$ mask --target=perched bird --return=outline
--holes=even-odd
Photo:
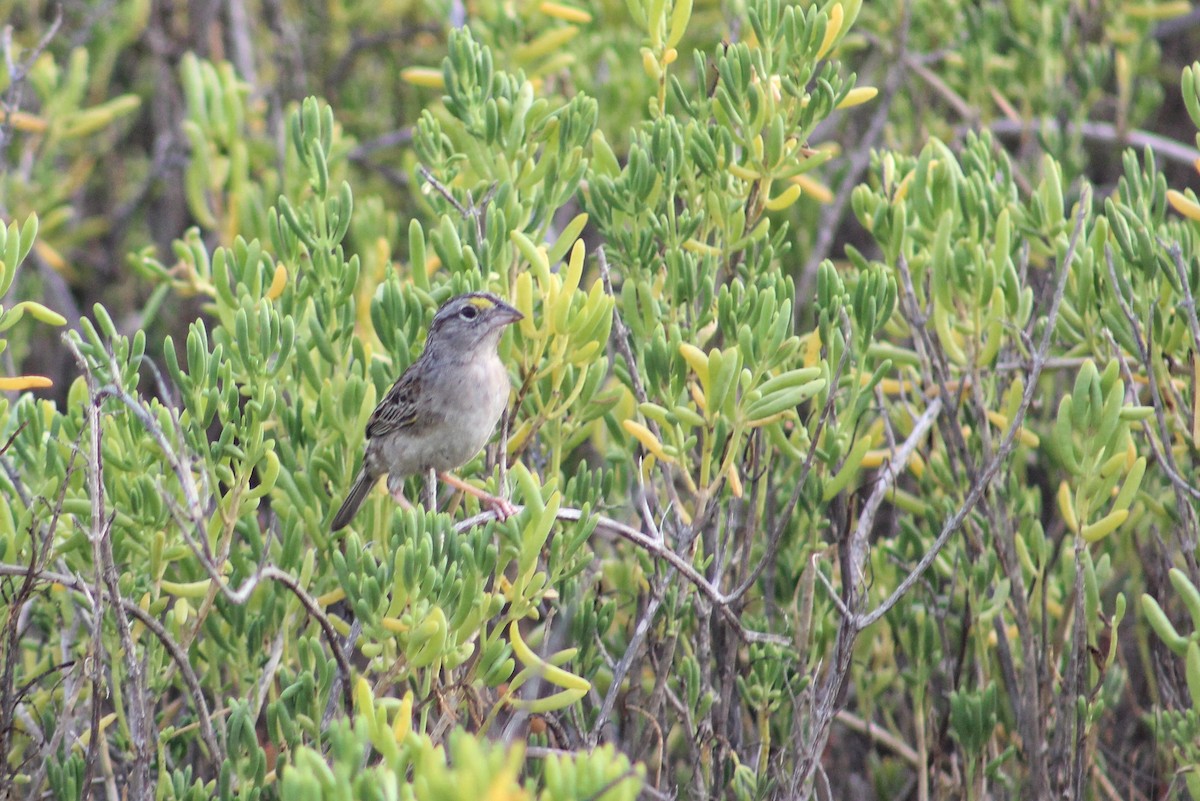
[[[498,355],[498,342],[505,328],[524,316],[492,293],[478,292],[456,296],[441,306],[430,325],[423,353],[402,374],[375,409],[366,426],[367,443],[363,463],[346,498],[333,519],[331,528],[334,532],[349,524],[376,481],[386,473],[389,490],[399,502],[404,503],[401,493],[404,477],[433,469],[443,482],[477,496],[503,520],[515,510],[507,500],[478,490],[446,472],[466,463],[484,448],[507,405],[510,389],[509,373]]]

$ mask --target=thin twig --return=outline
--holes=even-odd
[[[1070,370],[1077,370],[1091,357],[1048,357],[1042,367],[1043,371]],[[1016,371],[1027,372],[1031,367],[1031,361],[1024,359],[1016,359],[1007,361],[1000,361],[993,367],[994,372],[1009,372]]]
[[[666,562],[694,586],[720,610],[722,615],[733,627],[743,641],[750,643],[766,643],[786,647],[791,645],[791,641],[783,636],[746,629],[731,607],[732,599],[724,594],[698,571],[685,559],[670,548],[665,543],[623,523],[595,513],[586,515],[582,510],[564,506],[557,511],[557,520],[575,522],[590,518],[597,521],[596,530],[609,532],[636,545],[652,555]],[[460,533],[495,519],[497,514],[489,509],[455,524],[455,530]],[[517,505],[517,514],[525,507]]]
[[[213,580],[217,582],[221,592],[227,599],[236,604],[243,605],[249,598],[262,580],[271,580],[279,583],[295,595],[310,617],[317,621],[329,644],[330,650],[337,664],[339,676],[343,682],[343,699],[347,712],[352,708],[351,669],[347,658],[338,644],[338,633],[315,599],[300,586],[298,579],[272,565],[267,565],[254,575],[245,580],[237,590],[230,590],[219,575],[212,575]],[[206,570],[211,566],[205,565]]]
[[[935,343],[929,329],[929,318],[921,308],[906,257],[901,253],[898,258],[896,267],[902,290],[899,295],[899,301],[910,328],[914,346],[923,363],[930,366],[938,393],[946,405],[947,417],[941,421],[940,429],[948,446],[948,453],[952,464],[956,461],[961,462],[969,479],[973,482],[978,479],[970,451],[966,447],[958,417],[963,386],[960,382],[957,397],[950,391],[948,379],[949,369],[944,350]]]
[[[623,681],[633,662],[640,654],[642,643],[649,631],[664,598],[664,589],[661,581],[655,580],[652,593],[645,608],[639,616],[636,626],[623,655],[613,669],[609,689],[604,698],[589,738],[589,746],[593,748],[599,743],[600,733],[607,724],[617,697],[623,689]]]
[[[1181,290],[1184,296],[1184,302],[1178,306],[1184,311],[1192,335],[1193,345],[1193,353],[1200,354],[1200,321],[1197,316],[1196,301],[1191,289],[1188,268],[1184,262],[1181,246],[1177,241],[1168,243],[1159,238],[1159,245],[1168,251],[1173,263]],[[1200,159],[1199,151],[1196,159]]]
[[[209,755],[214,764],[221,765],[227,754],[219,744],[212,725],[211,714],[198,679],[189,661],[188,656],[172,638],[164,626],[147,611],[131,600],[121,599],[123,609],[137,619],[154,634],[168,652],[179,669],[196,711],[201,736],[209,751]]]
[[[634,355],[629,343],[630,333],[619,311],[605,249],[601,247],[596,249],[595,254],[605,292],[614,302],[612,327],[610,333],[610,340],[626,364],[634,397],[641,403],[648,402],[648,397]],[[668,495],[672,509],[682,508],[675,490],[675,481],[667,461],[659,460],[657,464],[663,476],[663,485]],[[647,424],[653,434],[659,441],[663,441],[662,433],[656,421],[648,419]],[[686,533],[682,538],[686,542],[693,538]],[[657,499],[652,498],[657,510]],[[697,520],[697,524],[703,521]]]
[[[810,568],[814,570],[816,576],[826,589],[830,599],[833,603],[843,618],[854,619],[854,614],[846,605],[841,596],[830,580],[819,568],[820,553],[813,553],[809,560],[810,564]]]
[[[874,525],[875,515],[897,478],[903,471],[917,446],[935,422],[942,409],[941,398],[935,398],[916,421],[910,434],[897,450],[877,481],[870,495],[861,510],[855,530],[850,540],[851,556],[851,576],[846,578],[856,587],[861,585],[863,578],[863,569],[869,548],[869,538]]]
[[[1088,642],[1084,580],[1084,553],[1087,546],[1082,536],[1077,532],[1074,536],[1074,597],[1075,605],[1072,624],[1071,651],[1068,661],[1068,676],[1064,677],[1066,687],[1061,697],[1073,700],[1086,697],[1086,677],[1088,669]],[[1070,798],[1082,798],[1084,794],[1085,760],[1084,756],[1088,728],[1087,721],[1076,703],[1064,703],[1064,709],[1071,718],[1071,763],[1068,789],[1064,796]]]
[[[881,727],[856,716],[845,710],[841,710],[836,714],[835,719],[853,731],[866,736],[875,742],[883,745],[916,769],[921,770],[925,769],[916,751],[909,745]]]
[[[112,523],[116,513],[106,513],[103,477],[103,460],[101,412],[102,396],[96,385],[95,375],[74,338],[66,336],[64,340],[83,374],[90,397],[86,413],[86,426],[91,435],[91,450],[88,456],[87,478],[91,505],[91,518],[88,534],[93,550],[93,561],[96,572],[95,596],[97,621],[103,617],[103,589],[107,590],[126,664],[129,689],[122,693],[128,704],[127,722],[133,753],[133,766],[130,772],[130,796],[135,799],[150,799],[155,793],[155,783],[151,775],[151,764],[154,754],[152,743],[157,741],[157,731],[152,735],[143,664],[138,658],[128,617],[123,607],[112,548]],[[94,698],[92,740],[89,744],[88,762],[95,757],[101,736],[98,713],[100,694]],[[94,648],[102,648],[98,621],[93,634]],[[93,661],[96,666],[95,690],[100,691],[99,659]]]
[[[1149,147],[1151,151],[1165,159],[1191,166],[1200,156],[1200,151],[1181,142],[1139,129],[1120,131],[1112,123],[1091,120],[1078,123],[1070,123],[1065,127],[1069,134],[1078,133],[1086,139],[1108,143],[1122,147],[1133,146],[1142,148]],[[1034,133],[1058,134],[1063,128],[1055,118],[1015,121],[1002,119],[989,122],[988,127],[994,134],[1007,136]]]
[[[441,181],[437,179],[425,165],[419,165],[418,171],[424,180],[436,191],[466,220],[471,214],[468,208],[463,206],[453,195],[451,191]]]
[[[31,545],[28,564],[23,573],[23,580],[13,593],[4,598],[10,605],[4,629],[4,647],[0,654],[0,690],[0,720],[12,721],[19,706],[18,699],[20,695],[13,692],[14,672],[19,660],[11,656],[17,652],[22,627],[21,616],[34,595],[36,572],[43,569],[48,559],[71,481],[78,466],[84,432],[80,433],[74,445],[48,522],[38,526],[36,538],[31,525]],[[47,755],[58,753],[58,746],[68,729],[67,720],[59,721],[50,742],[46,742],[32,718],[26,725],[33,741],[41,743],[39,766],[29,786],[33,788],[40,788],[50,761]],[[33,502],[19,474],[1,457],[0,461],[23,504],[32,510]],[[8,725],[0,725],[0,754],[9,753],[9,741],[14,728]],[[13,777],[5,770],[0,776],[0,799],[11,795],[8,786]],[[68,637],[63,635],[63,662],[67,661],[68,648],[66,644]],[[76,688],[75,695],[82,686],[81,682]]]

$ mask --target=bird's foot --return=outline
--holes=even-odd
[[[473,486],[447,472],[438,473],[438,478],[448,485],[474,496],[480,500],[481,504],[494,513],[498,520],[502,522],[513,516],[520,510],[507,499],[500,496],[494,495]]]
[[[515,515],[520,510],[506,498],[485,493],[486,497],[480,496],[481,503],[488,507],[496,516],[499,521],[502,522]]]

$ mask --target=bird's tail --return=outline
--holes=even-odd
[[[378,477],[369,475],[364,466],[357,475],[354,482],[349,491],[348,495],[335,515],[331,525],[331,531],[336,532],[349,524],[356,514],[360,506],[373,486]]]

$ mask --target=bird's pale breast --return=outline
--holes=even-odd
[[[427,378],[424,394],[444,399],[427,424],[400,430],[371,443],[372,449],[378,448],[379,465],[393,475],[408,475],[432,468],[439,471],[453,470],[471,459],[486,445],[507,405],[510,386],[507,371],[498,357],[441,370]],[[436,392],[430,384],[438,381]]]

